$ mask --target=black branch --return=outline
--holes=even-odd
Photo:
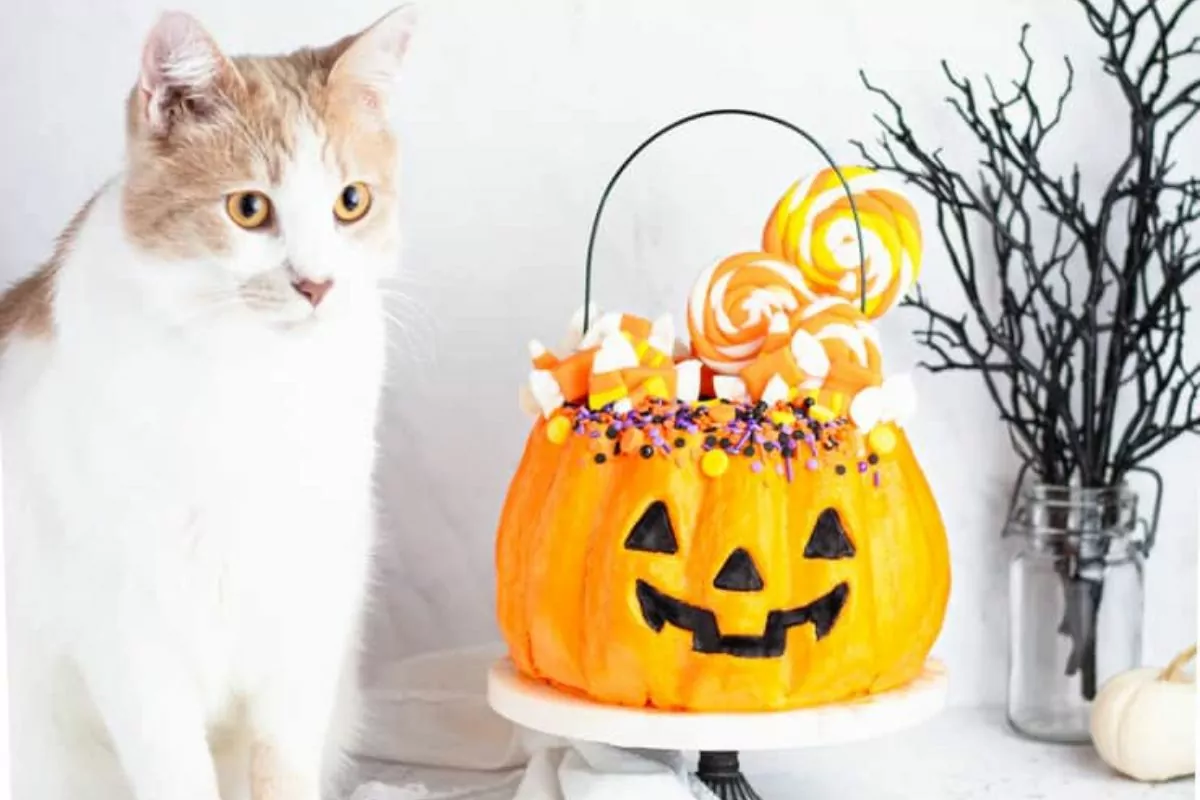
[[[1048,162],[1047,147],[1064,118],[1076,73],[1070,58],[1064,58],[1065,79],[1047,103],[1039,99],[1025,25],[1017,42],[1025,65],[1018,77],[1001,87],[988,76],[977,82],[941,62],[952,92],[946,100],[958,121],[979,145],[978,160],[967,165],[951,165],[940,148],[928,146],[913,128],[896,97],[861,74],[864,86],[886,106],[876,118],[883,131],[873,147],[854,141],[866,164],[896,174],[931,197],[936,205],[936,226],[967,313],[958,315],[935,307],[919,289],[902,303],[925,317],[915,337],[931,354],[923,366],[933,371],[961,370],[979,373],[1019,455],[1043,482],[1090,487],[1113,486],[1181,435],[1200,432],[1200,363],[1186,360],[1183,335],[1190,313],[1183,292],[1200,270],[1200,242],[1193,231],[1200,219],[1200,177],[1177,177],[1173,155],[1184,133],[1200,113],[1200,80],[1174,81],[1171,69],[1185,59],[1200,60],[1200,36],[1180,37],[1200,24],[1196,0],[1183,0],[1168,14],[1156,0],[1137,5],[1117,0],[1104,7],[1091,0],[1075,0],[1102,44],[1102,67],[1117,83],[1127,107],[1128,150],[1105,179],[1100,195],[1084,197],[1079,165],[1057,172]],[[998,304],[986,287],[999,285]]]
[[[936,226],[965,312],[936,306],[919,287],[902,303],[923,318],[914,335],[930,354],[923,366],[932,371],[967,371],[979,374],[1020,458],[1037,479],[1052,486],[1114,488],[1180,436],[1200,432],[1200,363],[1186,355],[1184,334],[1191,312],[1184,293],[1200,270],[1200,176],[1179,176],[1173,156],[1200,113],[1200,79],[1176,76],[1185,62],[1200,74],[1200,37],[1182,34],[1200,29],[1200,0],[1178,0],[1170,12],[1157,0],[1075,0],[1101,44],[1101,68],[1117,83],[1128,113],[1123,124],[1128,146],[1094,194],[1085,194],[1079,165],[1060,171],[1050,164],[1049,147],[1064,118],[1076,75],[1071,59],[1063,58],[1065,79],[1045,103],[1034,85],[1035,61],[1027,45],[1028,26],[1022,28],[1018,44],[1025,68],[1003,87],[987,77],[978,82],[941,63],[951,91],[946,100],[957,121],[977,146],[977,159],[957,165],[915,131],[896,97],[861,74],[865,88],[882,102],[881,134],[873,147],[854,142],[867,165],[899,176],[928,195],[936,206]],[[1058,561],[1066,605],[1059,631],[1073,642],[1066,674],[1080,674],[1083,698],[1092,699],[1097,689],[1096,622],[1104,587],[1094,567],[1106,557],[1068,538]]]

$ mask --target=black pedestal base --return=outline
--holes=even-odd
[[[729,751],[704,751],[699,754],[699,761],[696,776],[721,800],[762,800],[749,783],[741,771],[737,752]]]

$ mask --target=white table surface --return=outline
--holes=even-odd
[[[765,800],[1143,800],[1172,800],[1197,796],[1193,778],[1156,785],[1141,784],[1114,775],[1088,746],[1059,746],[1034,743],[1018,737],[1008,729],[1001,709],[950,709],[920,727],[867,742],[789,752],[749,753],[742,757],[743,769]],[[361,792],[354,800],[415,800],[455,789],[454,800],[509,800],[519,774],[472,775],[443,770],[426,770],[382,764],[362,764],[359,775],[363,782],[375,780],[409,789],[399,792]]]

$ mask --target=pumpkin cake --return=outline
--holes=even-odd
[[[621,313],[601,314],[585,332],[581,313],[573,320],[566,345],[555,352],[539,343],[530,345],[533,366],[521,402],[536,417],[501,513],[496,544],[498,620],[512,660],[521,673],[602,703],[690,711],[767,711],[842,701],[898,687],[918,677],[942,625],[950,581],[946,535],[938,507],[902,426],[915,407],[912,385],[904,376],[884,377],[879,337],[872,323],[906,291],[919,266],[919,227],[910,203],[867,171],[851,167],[849,174],[869,255],[862,287],[856,248],[846,255],[844,191],[827,170],[795,184],[774,208],[763,234],[763,251],[735,254],[701,275],[687,305],[689,342],[678,340],[670,315],[651,320]]]

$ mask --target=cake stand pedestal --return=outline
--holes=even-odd
[[[488,678],[488,703],[496,713],[526,728],[567,739],[601,743],[624,748],[699,752],[697,776],[720,800],[761,800],[740,770],[738,754],[745,751],[795,749],[847,743],[886,735],[924,722],[944,709],[948,682],[945,668],[936,659],[927,662],[921,676],[906,686],[858,700],[810,708],[775,712],[721,713],[677,712],[603,705],[522,676],[506,657],[491,665]]]

